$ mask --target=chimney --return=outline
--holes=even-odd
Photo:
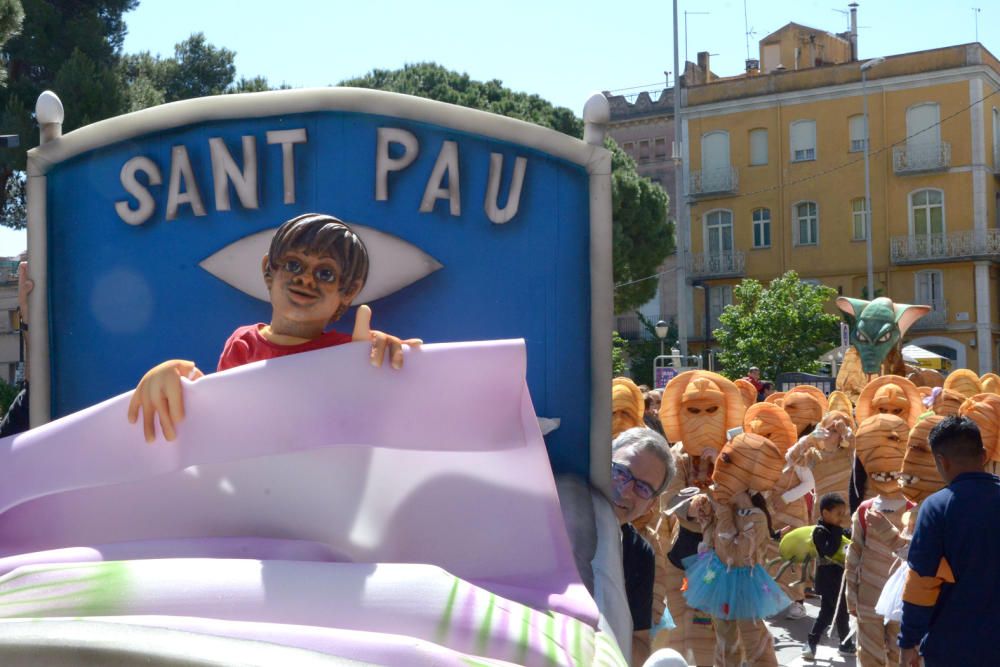
[[[853,61],[857,61],[859,56],[858,53],[858,34],[857,13],[858,3],[853,2],[848,5],[850,10],[850,30],[851,60]]]
[[[710,69],[710,53],[707,51],[703,51],[697,53],[697,62],[698,66],[704,73],[706,82],[708,81]]]

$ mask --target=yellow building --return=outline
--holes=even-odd
[[[761,69],[749,60],[747,74],[687,88],[682,115],[690,239],[689,278],[699,290],[687,293],[694,315],[690,338],[694,349],[713,345],[710,334],[724,305],[732,301],[732,287],[745,277],[765,281],[794,269],[803,279],[829,285],[845,296],[863,297],[866,283],[865,192],[863,94],[867,100],[871,128],[870,173],[874,291],[900,302],[929,304],[934,311],[915,325],[906,340],[949,357],[957,365],[982,373],[996,369],[1000,339],[998,264],[1000,260],[1000,62],[978,43],[890,56],[867,70],[863,85],[861,63],[852,59],[850,37],[830,35],[791,24],[761,41]]]

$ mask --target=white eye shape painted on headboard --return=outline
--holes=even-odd
[[[354,300],[355,304],[369,303],[393,293],[442,268],[442,264],[419,248],[393,235],[365,226],[349,223],[351,227],[363,240],[369,255],[369,275],[363,290]],[[271,228],[245,237],[226,246],[202,261],[199,266],[220,280],[249,295],[266,302],[269,298],[261,272],[261,259],[267,253],[276,228]]]

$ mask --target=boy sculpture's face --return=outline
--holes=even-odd
[[[269,259],[266,255],[261,263],[272,306],[272,326],[291,327],[290,335],[301,335],[302,329],[319,329],[320,334],[342,308],[349,305],[361,287],[357,286],[345,293],[341,293],[341,271],[337,262],[329,256],[317,256],[302,250],[291,249],[279,258],[276,267],[269,270]]]

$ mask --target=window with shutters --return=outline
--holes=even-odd
[[[768,162],[768,130],[763,128],[754,129],[749,132],[750,164],[752,166],[766,165]]]
[[[791,123],[790,132],[791,161],[796,162],[816,160],[816,128],[815,121],[809,120],[802,120]]]
[[[857,241],[862,241],[867,239],[867,222],[865,214],[866,203],[864,198],[856,198],[851,201],[852,211],[852,240]]]
[[[856,115],[849,118],[849,127],[850,143],[849,152],[860,152],[864,151],[865,137],[865,124],[863,115]]]

